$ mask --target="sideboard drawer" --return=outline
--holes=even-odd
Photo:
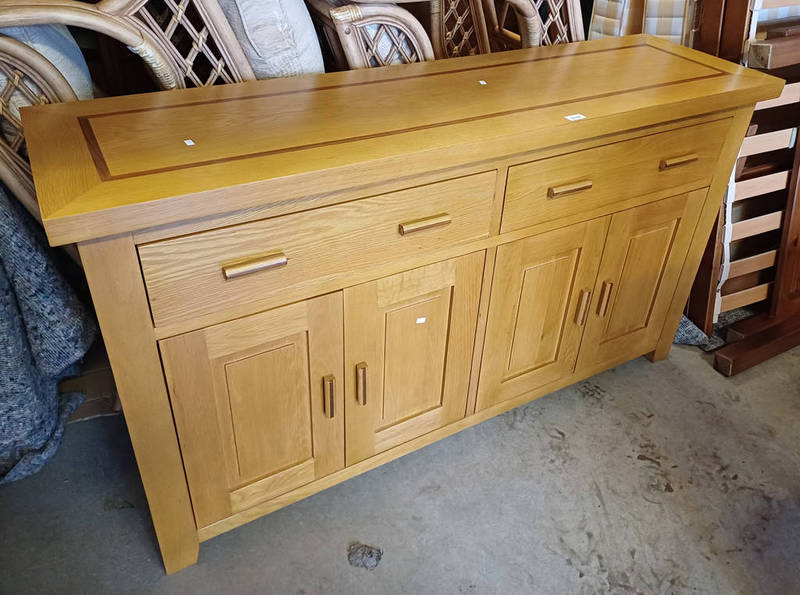
[[[494,193],[496,172],[492,171],[317,209],[147,244],[139,245],[139,254],[155,325],[160,326],[226,309],[266,300],[278,293],[329,280],[361,268],[488,236],[490,212]]]
[[[509,172],[501,231],[505,232],[597,209],[593,216],[613,212],[615,203],[654,191],[682,187],[686,190],[708,185],[731,121],[726,118],[702,124],[627,140],[511,167]]]

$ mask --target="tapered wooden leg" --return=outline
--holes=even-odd
[[[698,221],[664,325],[655,350],[647,355],[648,359],[655,362],[665,359],[669,354],[681,315],[684,309],[711,231],[718,214],[721,203],[744,136],[751,120],[753,109],[748,108],[737,111],[713,174],[711,185]]]
[[[145,491],[166,571],[172,573],[197,562],[199,546],[197,532],[174,424],[135,246],[130,235],[80,244],[80,254],[89,284]]]

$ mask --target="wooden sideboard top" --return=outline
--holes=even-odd
[[[45,229],[53,245],[87,240],[154,226],[276,203],[296,202],[300,211],[305,197],[364,187],[392,180],[479,162],[486,162],[555,145],[750,104],[779,95],[784,81],[658,39],[642,35],[392,67],[297,77],[24,108],[23,121]],[[586,119],[566,119],[580,113]]]

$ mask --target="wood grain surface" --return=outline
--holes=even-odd
[[[201,217],[290,200],[297,201],[358,185],[384,182],[401,172],[408,175],[489,159],[708,112],[724,110],[775,96],[782,81],[648,36],[627,37],[402,66],[80,102],[24,109],[23,117],[41,210],[49,240],[57,245],[186,219],[186,213]],[[587,118],[571,122],[564,117],[579,113]]]

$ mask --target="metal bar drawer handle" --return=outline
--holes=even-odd
[[[682,156],[666,159],[661,159],[659,166],[659,170],[662,171],[697,161],[700,157],[696,154],[688,154]]]
[[[447,213],[443,213],[434,216],[402,223],[399,224],[399,233],[403,236],[408,234],[433,228],[448,225],[452,222],[452,218]]]
[[[222,272],[225,279],[227,280],[253,273],[264,270],[282,267],[288,264],[288,257],[282,252],[275,252],[222,266]]]
[[[356,387],[356,393],[357,402],[364,407],[367,403],[367,363],[362,361],[356,365],[357,380]]]
[[[326,415],[330,419],[334,418],[335,410],[335,377],[332,375],[327,375],[323,377],[323,408]]]
[[[591,189],[593,186],[592,180],[585,180],[574,183],[560,186],[549,187],[547,193],[548,198],[557,198],[582,191]]]

